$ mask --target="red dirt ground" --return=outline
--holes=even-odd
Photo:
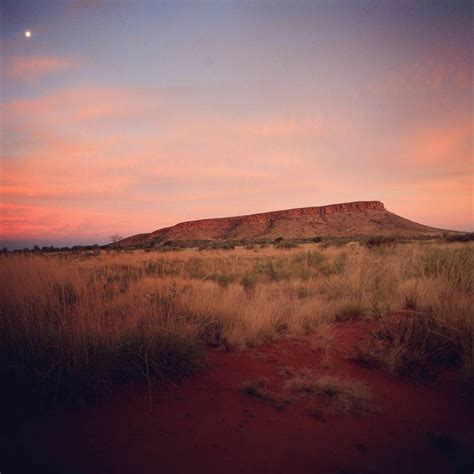
[[[30,422],[21,429],[22,436],[10,451],[12,470],[0,467],[2,474],[11,472],[120,473],[317,473],[431,473],[472,472],[470,453],[459,447],[452,449],[434,446],[427,433],[446,433],[463,440],[473,432],[474,408],[465,395],[454,373],[445,373],[431,386],[416,385],[355,364],[344,357],[363,329],[358,323],[335,325],[336,347],[328,359],[310,348],[310,337],[280,341],[242,352],[209,351],[210,369],[204,374],[193,376],[178,386],[151,388],[152,405],[146,386],[122,391],[107,401],[72,411],[57,410],[46,419]],[[325,422],[310,416],[306,402],[299,399],[281,411],[241,392],[244,381],[267,377],[274,388],[282,383],[281,368],[289,366],[295,369],[308,368],[318,373],[326,373],[362,381],[372,390],[375,409],[373,413],[358,415],[327,415]]]

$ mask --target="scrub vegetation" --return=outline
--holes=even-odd
[[[435,372],[439,366],[456,367],[472,380],[474,364],[474,320],[472,312],[474,245],[470,242],[429,242],[391,243],[368,246],[359,242],[334,245],[311,243],[287,248],[244,246],[203,252],[196,249],[162,252],[96,250],[92,252],[17,254],[0,255],[0,367],[2,379],[16,397],[18,393],[33,394],[49,403],[93,398],[130,379],[157,380],[179,379],[204,367],[205,345],[220,347],[224,350],[237,350],[289,336],[327,332],[328,325],[364,321],[367,325],[366,337],[354,351],[354,359],[399,375],[422,375]]]

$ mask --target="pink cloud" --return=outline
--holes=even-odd
[[[356,121],[353,110],[342,108],[326,113],[274,114],[235,118],[232,114],[218,116],[211,110],[203,110],[196,104],[164,99],[159,90],[83,86],[59,91],[37,98],[10,101],[4,105],[7,144],[4,148],[0,180],[0,200],[9,205],[0,211],[4,217],[1,232],[10,239],[37,238],[51,235],[74,239],[89,238],[93,241],[105,241],[110,233],[119,232],[125,235],[147,231],[188,219],[239,214],[362,199],[382,199],[390,210],[426,224],[449,227],[453,206],[457,214],[456,227],[468,215],[469,209],[465,147],[469,132],[468,124],[459,119],[446,128],[435,121],[410,129],[395,129],[393,134],[371,137],[368,123]],[[433,169],[459,173],[450,181],[428,182]],[[402,199],[407,195],[417,198],[408,205]],[[433,211],[429,202],[438,207]],[[383,158],[383,168],[377,165]]]
[[[50,125],[68,125],[95,119],[130,117],[143,114],[147,107],[146,100],[140,92],[132,89],[85,86],[76,88],[65,89],[36,98],[12,100],[4,104],[4,113],[14,119],[20,118],[24,121],[42,123],[47,120]]]
[[[443,168],[447,174],[449,171],[472,170],[472,164],[470,167],[470,160],[472,152],[472,124],[470,120],[462,121],[452,121],[447,125],[435,123],[423,125],[407,132],[401,141],[401,154],[405,165],[429,170]]]
[[[257,121],[249,123],[245,123],[241,125],[242,132],[261,137],[267,138],[271,138],[295,136],[305,135],[318,136],[328,132],[328,122],[321,117],[310,118],[308,117],[302,117],[291,119],[279,119]]]
[[[21,205],[4,202],[0,203],[0,240],[9,240],[40,239],[60,240],[66,238],[76,241],[87,239],[92,243],[105,243],[109,241],[109,235],[115,232],[125,230],[128,234],[143,232],[145,222],[150,219],[148,211],[139,209],[132,213],[127,213],[120,207],[111,209],[99,208],[86,203],[79,207],[70,205],[70,203],[59,201],[54,204],[34,201]],[[174,223],[175,218],[173,214],[164,212],[162,218],[165,225]]]
[[[48,56],[23,56],[12,59],[14,60],[7,66],[7,72],[10,77],[14,79],[33,80],[43,76],[68,70],[75,66],[77,63],[70,58],[64,58]]]

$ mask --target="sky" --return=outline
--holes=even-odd
[[[381,200],[389,210],[417,222],[446,229],[473,230],[473,25],[473,2],[366,0],[276,2],[266,1],[190,1],[0,0],[1,119],[0,206],[0,247],[107,243],[111,234],[132,235],[199,218],[220,217],[361,200]]]

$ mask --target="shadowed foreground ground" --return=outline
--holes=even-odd
[[[110,400],[72,411],[60,411],[22,427],[20,434],[14,439],[3,440],[4,457],[2,472],[101,473],[185,473],[190,472],[227,473],[317,473],[422,473],[472,472],[472,457],[466,445],[472,445],[473,408],[453,374],[446,372],[431,386],[420,386],[356,365],[344,357],[353,343],[363,330],[359,323],[335,325],[335,345],[328,357],[311,349],[311,337],[282,341],[241,352],[211,351],[209,355],[210,370],[204,374],[191,377],[179,386],[151,389],[151,402],[147,385],[128,389],[112,396]],[[241,392],[244,382],[267,376],[271,388],[276,390],[282,381],[282,368],[298,369],[308,368],[319,374],[327,373],[364,382],[372,392],[371,412],[358,415],[339,415],[328,413],[315,418],[308,413],[308,400],[295,398],[283,411]]]

